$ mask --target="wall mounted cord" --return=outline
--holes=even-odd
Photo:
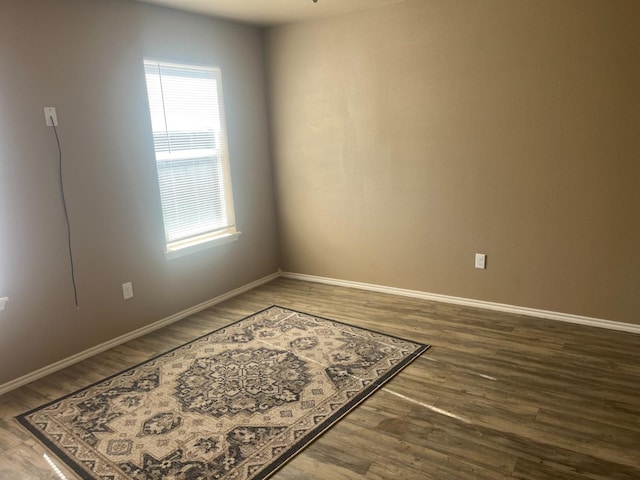
[[[59,136],[54,121],[53,117],[50,117],[54,132],[57,144],[59,156],[59,178],[62,201],[66,222],[67,230],[67,239],[70,264],[72,285],[73,285],[74,297],[76,308],[79,308],[77,288],[75,275],[75,271],[72,248],[71,235],[71,228],[68,211],[64,187],[63,174],[62,151]]]

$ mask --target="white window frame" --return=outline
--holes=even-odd
[[[165,237],[165,255],[168,260],[236,240],[240,234],[236,227],[227,141],[221,71],[219,67],[203,65],[180,63],[144,57],[145,76],[153,135],[153,139]],[[189,93],[203,88],[202,83],[212,79],[215,83],[215,91],[208,90],[202,94],[209,99],[209,107],[217,111],[199,109],[200,104]],[[200,163],[204,164],[205,174],[211,175],[211,183],[201,181],[202,174],[196,165]],[[183,75],[185,85],[179,84],[179,89],[169,87],[169,81],[180,81]],[[206,80],[188,85],[192,79],[191,74]],[[180,110],[179,104],[185,104],[192,100],[189,109]],[[203,135],[204,140],[198,140],[203,128],[209,128]],[[184,134],[190,135],[188,142],[181,139]],[[151,73],[156,67],[158,74]],[[171,71],[179,73],[170,76]],[[199,193],[204,188],[205,194]]]

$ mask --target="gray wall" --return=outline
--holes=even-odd
[[[0,294],[12,297],[0,319],[0,384],[165,317],[274,272],[282,261],[284,270],[625,321],[640,324],[640,217],[640,3],[634,0],[490,0],[415,0],[267,31],[268,57],[263,57],[262,33],[257,29],[121,0],[3,0],[0,6]],[[171,261],[166,261],[142,66],[143,55],[222,66],[232,171],[240,241]],[[57,152],[52,129],[44,127],[43,106],[58,107],[81,308],[75,310],[69,275],[65,226],[58,185]],[[474,252],[490,254],[487,271],[473,270]],[[124,302],[120,284],[133,280],[136,297]],[[265,93],[264,63],[269,66],[269,91]],[[271,105],[271,125],[267,125],[267,98]],[[274,171],[268,158],[272,143]]]
[[[268,36],[271,113],[283,270],[628,322],[640,323],[640,4],[636,0],[407,0],[398,4],[271,30]],[[488,253],[488,270],[473,269],[475,252]]]
[[[0,384],[273,273],[279,267],[268,138],[262,33],[257,29],[131,2],[112,0],[3,0],[0,6],[0,295],[12,298],[0,316]],[[242,233],[239,241],[168,262],[163,256],[164,242],[142,63],[143,56],[220,65],[223,73],[231,164],[237,222]],[[44,126],[44,106],[56,106],[64,158],[65,183],[72,227],[80,306],[76,311],[70,282],[65,225],[58,184],[58,157],[53,129]],[[136,297],[123,301],[121,283],[132,280]]]

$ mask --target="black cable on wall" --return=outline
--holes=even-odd
[[[59,178],[62,201],[67,227],[67,235],[69,259],[70,260],[71,276],[74,294],[74,299],[76,308],[79,308],[75,271],[72,248],[71,233],[71,228],[68,211],[65,193],[64,189],[63,172],[62,151],[59,137],[53,117],[49,117],[51,121],[51,125],[53,127],[58,149],[59,157]]]

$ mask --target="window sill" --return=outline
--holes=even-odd
[[[230,243],[237,240],[241,233],[242,232],[234,232],[232,233],[228,233],[220,234],[210,237],[201,238],[190,241],[177,242],[168,246],[164,257],[168,260],[177,258],[225,244]]]

